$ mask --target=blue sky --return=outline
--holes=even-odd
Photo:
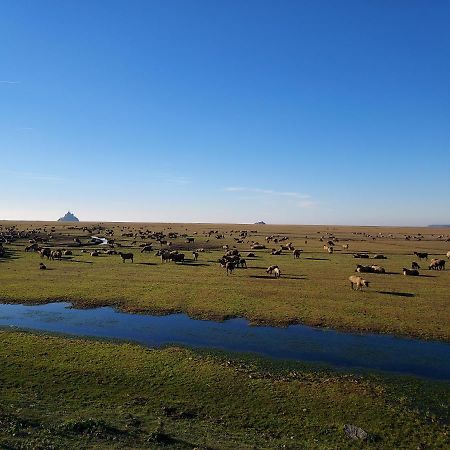
[[[69,209],[85,220],[240,222],[362,224],[421,225],[450,222],[450,2],[446,1],[236,1],[184,0],[180,1],[2,0],[0,7],[0,188],[0,219],[56,219]]]

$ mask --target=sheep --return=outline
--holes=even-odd
[[[229,262],[229,261],[225,263],[225,267],[227,274],[227,276],[232,273],[235,268],[235,266],[233,262]]]
[[[199,256],[199,255],[198,251],[193,251],[192,254],[194,261],[197,261]]]
[[[373,266],[366,266],[358,264],[356,267],[355,272],[362,273],[373,273],[374,271],[372,267]]]
[[[329,254],[333,254],[334,251],[334,247],[332,246],[325,246],[327,251]]]
[[[99,256],[99,252],[97,251],[92,251],[90,254],[90,256],[94,257],[98,257]]]
[[[180,262],[183,263],[185,258],[185,255],[182,253],[175,253],[170,255],[173,262],[174,260],[175,264],[176,262]]]
[[[48,258],[46,259],[50,259],[51,255],[51,249],[47,247],[45,248],[41,248],[43,249],[39,250],[40,257],[43,258],[44,256]]]
[[[361,277],[352,275],[352,276],[349,277],[349,280],[351,284],[351,289],[354,290],[355,290],[354,286],[356,285],[356,290],[362,290],[363,287],[369,287],[369,281],[365,280]]]
[[[403,268],[403,270],[402,271],[404,276],[418,276],[420,275],[418,270],[417,269],[413,269]]]
[[[152,252],[153,250],[153,249],[152,245],[146,245],[141,249],[141,253],[148,252]]]
[[[373,265],[371,266],[373,273],[385,274],[383,273],[385,273],[385,269],[382,267],[377,265]]]
[[[281,249],[277,250],[276,249],[272,249],[271,251],[271,255],[280,255],[282,254],[282,250]]]
[[[269,266],[266,270],[266,274],[267,272],[270,276],[272,274],[275,269],[279,269],[280,268],[276,265],[273,265]]]
[[[37,249],[39,248],[37,243],[34,243],[25,247],[25,252],[35,251],[39,250]]]
[[[446,261],[442,259],[432,259],[430,264],[429,267],[430,270],[445,270],[445,265]]]
[[[158,256],[160,256],[161,260],[162,263],[170,261],[171,257],[170,253],[167,251],[163,251],[161,252],[157,252],[159,253]]]
[[[450,259],[450,252],[449,250],[446,254],[447,258]]]
[[[280,278],[281,274],[281,272],[279,268],[277,267],[276,266],[273,270],[273,274],[275,278]]]
[[[46,264],[43,264],[42,261],[39,265],[39,270],[45,270],[48,268],[44,265]]]
[[[255,253],[251,252],[249,252],[248,254],[247,252],[247,257],[252,257],[252,258],[256,257]]]
[[[129,259],[133,264],[134,260],[134,256],[133,253],[124,253],[120,252],[117,254],[119,254],[121,258],[123,263],[125,263],[125,261]]]
[[[297,249],[293,250],[293,255],[294,259],[299,259],[301,255],[302,251],[301,249]]]
[[[367,259],[369,258],[369,255],[367,254],[361,253],[357,253],[353,255],[354,258]]]
[[[349,246],[348,244],[342,244],[342,248],[345,250],[348,250]]]
[[[70,250],[66,250],[63,252],[64,256],[69,256],[73,255],[72,251]]]
[[[428,253],[422,252],[416,252],[415,250],[414,255],[416,255],[419,259],[419,260],[423,259],[427,260],[428,258]]]
[[[377,259],[387,259],[387,257],[385,255],[381,254],[377,254],[372,258]]]
[[[50,259],[54,260],[56,259],[61,260],[62,256],[62,254],[61,250],[53,250],[50,255]]]
[[[420,268],[419,264],[417,262],[413,261],[411,265],[411,268],[414,270],[419,270]]]
[[[240,258],[238,264],[241,268],[245,268],[246,269],[247,267],[246,260],[242,258]]]

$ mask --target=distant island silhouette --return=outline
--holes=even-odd
[[[257,221],[259,222],[255,222],[255,224],[259,225],[263,225],[267,224],[263,221]]]
[[[68,211],[64,216],[58,219],[58,221],[67,222],[79,222],[79,220],[72,212]]]

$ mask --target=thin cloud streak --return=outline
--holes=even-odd
[[[65,178],[58,176],[42,174],[35,173],[31,172],[11,171],[2,171],[0,172],[6,174],[10,175],[24,179],[31,180],[45,181],[60,182],[65,181]]]
[[[170,177],[165,180],[168,183],[178,185],[186,185],[190,183],[191,181],[189,178],[180,176],[178,177]]]
[[[302,199],[310,199],[311,197],[310,195],[296,192],[291,192],[277,191],[270,189],[253,188],[239,187],[226,187],[224,190],[227,192],[249,192],[267,195],[271,195],[288,197]]]
[[[0,84],[17,84],[21,83],[19,81],[5,80],[0,80]]]

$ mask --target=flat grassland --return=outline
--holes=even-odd
[[[28,239],[17,240],[6,246],[9,256],[0,260],[0,302],[37,303],[64,300],[73,301],[79,308],[112,305],[125,311],[154,313],[185,312],[193,317],[215,319],[242,316],[253,322],[280,325],[299,323],[343,329],[389,333],[450,341],[450,322],[448,315],[450,304],[450,277],[448,268],[443,271],[428,270],[428,263],[419,261],[413,251],[429,252],[430,257],[446,258],[445,254],[450,250],[449,229],[360,227],[181,224],[144,224],[104,223],[101,230],[96,229],[97,224],[27,223],[0,222],[3,228],[13,225],[19,230],[42,228],[51,237],[45,245],[56,248],[67,248],[77,236],[84,245],[72,248],[73,256],[64,257],[62,261],[44,261],[49,270],[38,270],[40,258],[37,253],[24,251]],[[186,244],[184,236],[173,239],[171,248],[185,253],[188,261],[184,264],[164,263],[153,253],[141,253],[141,245],[151,240],[133,235],[144,230],[175,232],[194,237],[194,243]],[[113,230],[115,242],[123,246],[115,250],[134,253],[134,263],[122,262],[119,256],[102,254],[96,258],[80,251],[94,249],[103,250],[106,246],[89,246],[90,235],[103,235],[106,229]],[[372,285],[364,292],[351,291],[348,277],[353,274],[357,263],[382,265],[387,274],[362,274]],[[248,263],[248,269],[238,269],[229,277],[216,261],[224,254],[223,245],[236,246]],[[271,255],[270,250],[288,242],[305,251],[297,261],[289,250],[278,256]],[[422,266],[421,277],[404,277],[402,267],[410,267],[414,259]],[[383,253],[388,260],[354,259],[354,252],[367,252],[371,255]],[[281,269],[282,277],[276,280],[266,274],[265,268],[276,263]],[[328,254],[323,248],[331,234],[337,238],[334,254]],[[265,243],[265,237],[270,235],[286,236],[288,240],[281,243]],[[252,240],[267,245],[264,250],[249,250]],[[192,261],[192,249],[204,248],[197,262]],[[242,230],[250,231],[243,243],[235,242]],[[225,238],[204,235],[210,230],[219,231]],[[245,257],[249,251],[256,253],[256,258]],[[166,248],[153,240],[155,249]],[[341,245],[348,244],[348,250]]]
[[[136,345],[46,335],[4,329],[0,331],[0,448],[17,449],[122,449],[127,448],[234,449],[270,448],[337,449],[449,448],[449,383],[373,375],[357,376],[295,363],[278,362],[246,356],[175,348],[149,349]],[[195,317],[220,319],[243,315],[255,323],[289,324],[302,323],[346,329],[385,332],[449,341],[450,333],[448,316],[450,277],[448,271],[421,270],[421,277],[404,277],[400,270],[411,265],[413,251],[425,251],[443,257],[450,245],[446,240],[449,230],[239,225],[121,224],[81,224],[2,222],[0,232],[7,236],[12,225],[17,231],[41,228],[42,246],[72,250],[73,254],[54,261],[40,258],[37,253],[24,251],[28,238],[10,239],[0,260],[0,302],[37,303],[66,299],[81,307],[112,305],[126,311],[163,313],[181,311]],[[186,264],[162,263],[153,253],[141,253],[141,245],[149,240],[138,235],[147,229],[191,235],[196,241],[186,244],[184,236],[172,240],[172,247],[186,253]],[[254,250],[255,258],[246,257],[252,241],[264,243],[266,235],[285,235],[294,246],[304,250],[300,259],[295,261],[290,251],[273,257],[268,250],[280,244],[269,243],[266,250]],[[387,274],[363,274],[372,284],[366,292],[352,292],[348,280],[357,263],[384,265]],[[249,266],[228,276],[216,261],[224,253],[222,245],[237,246]],[[92,235],[101,236],[112,230],[119,251],[135,253],[134,263],[122,263],[119,256],[102,253],[109,247],[89,244]],[[346,437],[343,425],[351,423],[369,432],[369,438],[363,442]],[[387,260],[353,259],[353,252],[385,253]],[[273,263],[281,267],[282,279],[270,278],[264,270]],[[328,232],[338,238],[333,255],[322,248],[328,239]],[[204,247],[197,262],[191,260],[191,250]],[[250,231],[243,243],[237,243],[238,230]],[[210,230],[218,230],[224,239],[204,235]],[[423,234],[421,240],[405,240],[405,235],[417,236]],[[48,266],[47,270],[38,270],[41,260]],[[88,254],[93,249],[101,251],[99,257]]]
[[[449,445],[449,383],[430,383],[406,378],[388,379],[347,375],[293,366],[280,366],[264,361],[207,354],[176,348],[152,350],[129,344],[116,344],[0,330],[0,449],[32,449],[133,449],[137,448],[228,449],[281,448],[304,449],[397,449],[401,448],[446,449]],[[366,442],[352,441],[344,433],[344,424],[353,424],[367,431],[370,437]]]

